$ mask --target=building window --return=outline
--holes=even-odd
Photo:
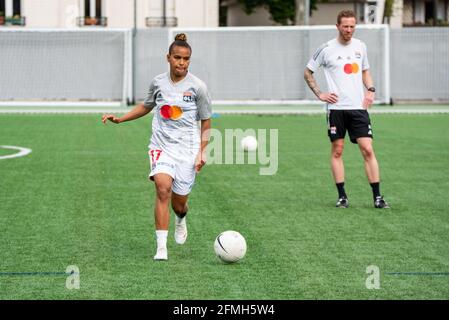
[[[449,20],[449,16],[448,9],[449,9],[448,7],[449,1],[447,0],[444,3],[444,19],[447,23]]]
[[[82,5],[81,12],[84,12],[84,16],[78,18],[78,26],[107,26],[107,18],[102,15],[103,8],[102,3],[103,5],[103,0],[81,0],[80,7]]]
[[[425,23],[430,25],[434,24],[434,2],[432,1],[426,1],[425,4]]]
[[[19,16],[20,18],[21,14],[21,0],[13,0],[13,12],[12,16],[14,17],[15,16]]]
[[[5,2],[4,0],[0,0],[0,26],[4,25],[5,23]]]
[[[175,1],[171,0],[161,0],[157,1],[153,0],[150,0],[150,16],[145,18],[145,22],[147,27],[176,27],[178,23],[177,17],[175,17]]]
[[[102,15],[102,0],[84,0],[84,13],[85,17],[92,17],[100,18]]]
[[[21,14],[21,0],[0,0],[0,25],[6,25],[21,26],[25,25],[25,18]]]
[[[228,4],[224,3],[223,4],[223,0],[220,0],[219,3],[219,26],[227,26]]]

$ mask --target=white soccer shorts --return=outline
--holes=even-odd
[[[164,173],[170,175],[173,179],[172,191],[179,195],[188,195],[192,190],[194,183],[196,174],[194,165],[195,163],[195,158],[192,158],[184,160],[175,160],[162,150],[158,149],[150,149],[149,152],[150,166],[151,170],[149,175],[149,179],[153,180],[153,176],[159,173]]]

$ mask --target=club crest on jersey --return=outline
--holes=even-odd
[[[355,57],[359,59],[361,58],[361,52],[359,51],[355,51]]]
[[[330,128],[330,133],[334,135],[337,134],[337,127],[335,126],[331,127]]]
[[[193,102],[193,94],[191,92],[187,91],[183,93],[183,101],[186,102]]]

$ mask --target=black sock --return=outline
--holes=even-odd
[[[183,213],[174,213],[181,219],[185,217],[187,213],[187,211]]]
[[[370,183],[372,189],[374,201],[376,198],[376,197],[380,196],[380,183],[378,182],[374,182],[376,183]]]
[[[336,183],[336,186],[338,190],[339,198],[347,198],[347,196],[344,189],[344,182],[340,182],[342,183]]]

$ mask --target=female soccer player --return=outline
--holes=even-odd
[[[187,201],[195,180],[196,173],[200,171],[206,162],[205,152],[209,139],[209,131],[211,127],[211,101],[205,83],[188,72],[192,50],[187,41],[186,35],[182,33],[175,36],[174,42],[170,45],[167,60],[170,66],[170,71],[156,76],[151,82],[148,94],[144,102],[123,116],[118,118],[111,114],[103,115],[102,122],[110,121],[116,124],[137,119],[155,110],[152,125],[152,134],[149,146],[149,153],[151,168],[149,178],[155,182],[156,193],[155,210],[154,208],[157,245],[155,260],[168,260],[167,241],[170,214],[169,207],[170,202],[176,216],[174,239],[179,244],[183,244],[187,237],[186,215],[188,211]],[[197,127],[200,119],[201,127]]]

